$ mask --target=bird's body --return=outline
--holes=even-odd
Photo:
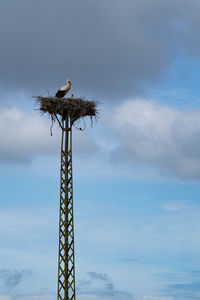
[[[70,89],[71,88],[71,84],[70,80],[67,80],[67,85],[64,86],[59,89],[56,94],[55,97],[60,98],[64,97]]]

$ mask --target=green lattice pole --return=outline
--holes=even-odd
[[[59,244],[58,267],[58,293],[57,300],[75,300],[75,272],[74,249],[74,229],[73,206],[73,189],[72,166],[72,127],[68,116],[63,122],[61,145],[61,159],[60,182],[60,205],[59,228]]]

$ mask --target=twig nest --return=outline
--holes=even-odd
[[[61,116],[62,120],[66,119],[67,116],[69,116],[72,124],[76,121],[87,116],[89,116],[93,122],[93,118],[97,118],[98,113],[97,108],[97,102],[91,101],[86,100],[81,98],[64,98],[48,97],[36,96],[38,97],[33,97],[37,99],[36,100],[40,105],[40,111],[43,113],[47,113],[53,117],[56,115],[57,116]]]

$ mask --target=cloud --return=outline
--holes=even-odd
[[[0,116],[0,138],[2,142],[0,152],[0,159],[4,161],[19,162],[23,162],[25,163],[30,161],[32,157],[38,154],[54,154],[57,148],[54,140],[49,138],[49,129],[48,123],[43,120],[40,116],[33,113],[29,114],[19,110],[15,108],[7,108],[1,107]]]
[[[53,294],[46,293],[44,294],[37,294],[29,295],[31,294],[27,295],[0,295],[0,300],[55,300],[55,297],[57,297]]]
[[[185,300],[182,298],[177,298],[171,297],[165,296],[167,297],[163,296],[138,296],[134,297],[134,300]]]
[[[102,274],[102,273],[91,272],[87,272],[88,275],[93,279],[97,279],[108,282],[109,280],[108,275],[106,273]]]
[[[135,300],[135,299],[130,293],[122,292],[114,292],[111,294],[105,293],[102,291],[103,292],[94,291],[90,291],[92,292],[88,292],[80,294],[79,293],[79,298],[82,300],[90,299],[91,300],[98,300],[103,298],[105,300]]]
[[[165,211],[174,213],[178,212],[179,213],[185,211],[189,209],[191,209],[191,204],[190,206],[187,202],[181,201],[172,201],[168,202],[165,202],[161,204],[161,209],[162,207]]]
[[[123,291],[118,291],[114,286],[111,279],[109,278],[108,274],[104,273],[91,272],[87,272],[91,280],[89,281],[85,280],[84,282],[87,284],[82,285],[78,284],[78,291],[80,299],[83,300],[87,298],[92,300],[93,299],[100,299],[102,298],[106,300],[119,300],[117,299],[126,300],[132,300],[134,299],[131,293]],[[104,282],[103,286],[99,285],[98,283]],[[82,280],[81,283],[83,282]]]
[[[7,288],[11,289],[15,287],[21,283],[23,279],[31,275],[32,273],[32,271],[30,270],[25,270],[27,269],[21,270],[11,270],[4,269],[0,270],[0,278],[3,279],[4,284]]]
[[[27,113],[15,108],[1,107],[0,116],[0,138],[1,142],[0,155],[0,160],[6,162],[29,163],[32,159],[38,155],[58,155],[60,150],[60,133],[55,124],[53,128],[53,137],[50,136],[50,131],[51,121],[42,117],[37,113]],[[74,150],[75,155],[86,156],[97,152],[97,146],[87,132],[78,132],[78,130],[74,130]]]
[[[0,73],[1,87],[5,90],[23,90],[29,93],[45,92],[48,87],[52,93],[70,76],[74,88],[96,96],[111,95],[117,97],[121,95],[129,96],[142,90],[146,84],[159,80],[162,74],[166,74],[166,70],[180,51],[199,56],[200,50],[198,35],[199,23],[199,4],[196,0],[186,1],[168,1],[161,4],[159,0],[143,1],[139,0],[111,1],[102,0],[94,4],[93,0],[75,1],[77,2],[60,0],[59,4],[53,0],[33,1],[29,3],[24,0],[20,0],[10,6],[9,2],[0,2],[0,19],[1,53],[2,60]]]
[[[187,299],[198,300],[200,297],[200,282],[197,282],[193,283],[188,283],[176,284],[172,284],[168,286],[167,292],[170,296],[170,294],[175,295],[173,296],[178,298],[176,299],[180,299],[177,297],[182,297],[182,299]]]
[[[200,297],[200,282],[196,282],[194,283],[189,283],[175,284],[171,284],[169,287],[169,288],[180,292],[181,291],[187,292],[191,292],[196,293],[197,291]]]
[[[181,297],[177,298],[173,297],[169,296],[170,297],[166,296],[137,296],[139,297],[135,297],[134,300],[184,300],[184,298],[179,298]]]
[[[118,141],[118,146],[112,151],[113,161],[125,161],[133,165],[142,164],[159,168],[162,172],[185,178],[200,178],[200,156],[199,152],[200,144],[200,110],[193,110],[187,111],[161,104],[155,101],[151,101],[144,99],[137,99],[135,100],[128,100],[115,109],[113,120],[113,125],[116,141]]]
[[[55,300],[55,295],[49,294],[41,294],[39,295],[28,295],[10,296],[4,295],[0,296],[0,300]],[[116,296],[113,298],[102,298],[105,300],[184,300],[184,298],[165,297],[149,296],[142,296],[131,298],[127,296],[119,295],[120,296]],[[98,300],[100,299],[99,296],[91,295],[79,295],[79,299],[82,300]]]
[[[185,272],[181,274],[182,276],[182,278],[176,279],[174,283],[168,284],[166,288],[166,293],[175,297],[181,297],[181,296],[185,299],[199,299],[200,297],[200,280],[199,282],[200,277],[200,273],[198,270],[194,270],[196,271]]]

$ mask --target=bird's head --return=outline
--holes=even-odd
[[[68,78],[67,83],[71,85],[71,82]]]

